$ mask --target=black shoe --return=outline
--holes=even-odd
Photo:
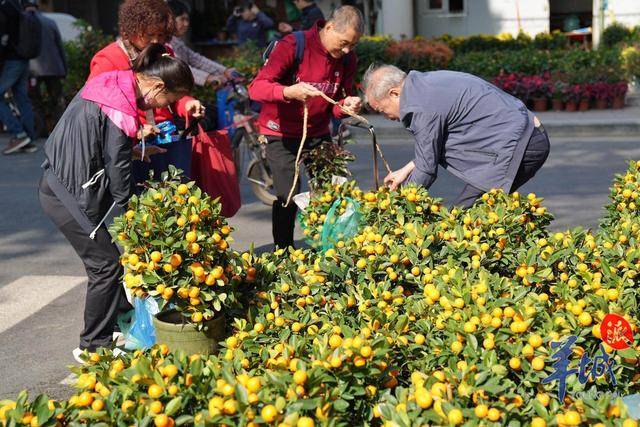
[[[21,152],[28,153],[32,153],[38,151],[38,147],[34,144],[33,143],[29,143],[21,149]]]

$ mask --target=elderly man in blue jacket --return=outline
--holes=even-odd
[[[442,166],[464,181],[466,185],[453,204],[469,208],[484,192],[494,188],[500,188],[507,192],[513,192],[531,179],[542,166],[551,150],[548,135],[537,118],[531,113],[521,101],[480,78],[469,74],[450,71],[418,72],[412,71],[407,74],[393,65],[382,65],[369,68],[364,79],[365,96],[370,107],[393,120],[400,120],[415,138],[415,159],[402,168],[389,174],[384,180],[393,190],[406,181],[429,187],[436,180],[438,165]]]

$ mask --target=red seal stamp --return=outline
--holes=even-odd
[[[617,350],[622,350],[631,347],[633,344],[633,333],[630,323],[622,316],[616,314],[609,313],[604,318],[600,326],[601,337],[602,341]]]

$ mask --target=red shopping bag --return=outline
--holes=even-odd
[[[221,214],[228,218],[233,216],[239,209],[241,205],[240,190],[227,131],[225,130],[207,132],[198,124],[198,134],[192,139],[192,154],[191,177],[201,189],[214,198],[219,198],[222,207]]]

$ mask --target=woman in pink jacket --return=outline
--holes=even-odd
[[[142,126],[138,111],[166,107],[189,93],[194,85],[192,74],[184,62],[169,55],[163,45],[151,44],[142,51],[130,70],[105,72],[90,80],[71,102],[45,144],[44,172],[39,187],[39,198],[44,211],[71,244],[84,263],[88,278],[83,330],[80,336],[80,346],[72,352],[74,356],[81,363],[80,355],[85,349],[92,352],[101,347],[111,347],[117,314],[129,308],[121,282],[123,271],[119,261],[120,254],[105,225],[106,218],[124,212],[132,191],[132,153],[133,141],[154,133],[154,126],[148,125]]]

